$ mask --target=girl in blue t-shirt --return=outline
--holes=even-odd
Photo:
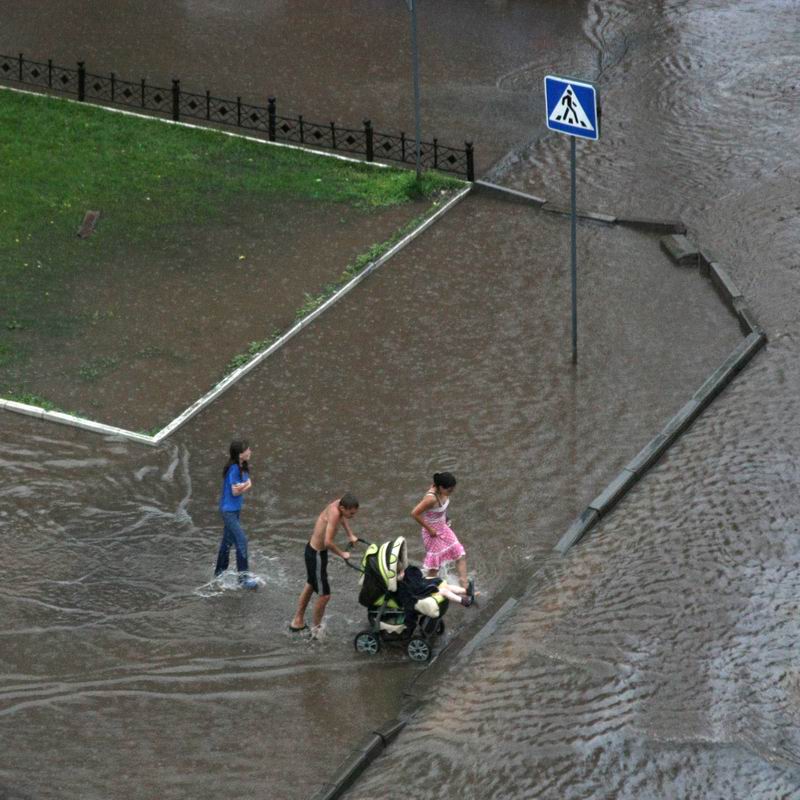
[[[229,551],[231,546],[235,546],[237,570],[239,574],[239,584],[246,588],[257,588],[257,581],[247,575],[248,567],[247,538],[240,524],[239,517],[243,502],[243,494],[251,489],[252,484],[249,475],[249,460],[251,453],[247,440],[233,440],[230,446],[230,457],[223,471],[223,483],[219,507],[223,519],[224,529],[214,572],[215,578],[227,570],[229,563]]]

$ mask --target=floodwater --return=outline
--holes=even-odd
[[[800,546],[797,485],[800,442],[793,423],[798,411],[798,199],[797,192],[800,94],[797,3],[788,2],[709,2],[637,3],[590,4],[584,24],[600,55],[599,84],[605,112],[603,145],[580,148],[581,196],[588,206],[622,213],[684,218],[691,236],[728,268],[771,336],[771,344],[607,521],[566,558],[550,557],[531,578],[529,591],[500,632],[442,682],[433,701],[347,797],[408,797],[434,786],[439,794],[473,798],[792,798],[800,795],[800,663],[797,656]],[[496,180],[547,197],[558,192],[568,173],[567,148],[552,138],[518,150],[496,168]],[[624,54],[616,61],[602,55],[607,41],[625,41]]]
[[[792,647],[797,638],[797,437],[791,424],[797,404],[797,127],[797,20],[795,3],[528,3],[474,2],[430,4],[423,86],[436,135],[465,130],[493,179],[562,201],[567,193],[568,146],[554,137],[535,142],[542,126],[532,114],[545,71],[597,79],[604,105],[603,141],[579,148],[580,204],[603,211],[681,218],[734,276],[772,337],[770,345],[608,520],[563,560],[550,553],[568,523],[739,342],[738,327],[700,275],[668,264],[653,236],[591,223],[579,225],[581,356],[576,372],[569,363],[566,220],[475,194],[161,447],[151,450],[9,416],[0,417],[4,548],[0,666],[0,788],[9,797],[212,797],[224,792],[279,798],[308,798],[369,728],[398,713],[400,692],[415,670],[399,653],[359,660],[350,642],[363,621],[352,572],[332,564],[334,592],[326,639],[315,644],[284,632],[302,582],[301,549],[319,507],[347,487],[365,501],[354,527],[368,539],[405,532],[415,558],[421,547],[407,513],[435,469],[450,468],[460,477],[452,518],[489,600],[519,568],[530,572],[529,589],[512,618],[466,663],[458,663],[428,705],[351,793],[354,798],[450,794],[465,797],[792,797],[800,783],[800,675]],[[22,9],[4,1],[0,48],[65,60],[83,43],[82,57],[118,71],[191,72],[226,90],[271,75],[299,104],[371,114],[389,127],[407,126],[410,114],[399,106],[407,55],[396,44],[407,21],[401,3],[287,3],[159,2],[140,16],[115,3],[101,19],[76,2],[61,20],[39,15],[50,6],[41,0]],[[262,590],[251,595],[207,585],[219,528],[214,508],[226,442],[241,430],[252,442],[255,489],[243,514]],[[472,612],[455,608],[447,619],[458,630]]]
[[[735,323],[699,274],[669,265],[654,238],[592,224],[581,228],[586,250],[603,248],[603,257],[587,267],[585,279],[608,303],[582,303],[588,335],[578,376],[572,374],[563,301],[568,297],[566,273],[556,265],[568,242],[563,219],[500,201],[470,197],[419,239],[157,451],[3,418],[6,528],[28,544],[23,554],[10,560],[2,592],[8,608],[3,664],[4,783],[46,797],[62,792],[108,796],[128,755],[160,797],[211,797],[223,787],[251,795],[267,780],[278,797],[305,797],[365,732],[396,713],[400,691],[414,672],[398,652],[369,661],[355,657],[351,637],[365,624],[353,572],[332,564],[335,594],[325,642],[312,644],[285,631],[303,580],[302,545],[323,502],[349,487],[365,500],[355,529],[370,540],[406,533],[415,559],[422,555],[418,534],[406,515],[436,469],[450,468],[463,478],[453,515],[487,598],[502,587],[511,569],[540,562],[571,517],[633,453],[739,337]],[[254,493],[244,513],[256,573],[266,584],[258,594],[216,590],[207,584],[220,527],[214,508],[226,440],[237,431],[246,431],[254,447]],[[60,757],[23,778],[16,769],[46,746]],[[165,751],[152,760],[149,730],[168,731]],[[316,762],[308,757],[335,731],[338,738]],[[90,745],[95,755],[86,768],[70,768]],[[660,359],[664,333],[675,343],[672,357]],[[465,611],[455,608],[449,621],[455,630],[464,623]],[[669,284],[664,303],[652,302],[656,287]],[[269,722],[286,719],[279,743]],[[616,334],[619,318],[635,308],[622,330]],[[703,349],[692,347],[698,332],[707,341]],[[132,788],[130,797],[149,796],[144,788]]]

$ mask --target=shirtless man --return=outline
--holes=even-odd
[[[312,634],[318,634],[331,593],[327,574],[328,552],[330,551],[346,560],[350,558],[350,551],[343,551],[335,544],[334,539],[340,524],[346,532],[350,545],[355,544],[358,540],[348,523],[358,511],[359,503],[354,495],[348,493],[327,505],[317,518],[312,535],[305,549],[305,560],[307,572],[307,581],[299,599],[297,611],[290,625],[290,630],[297,632],[306,629],[305,613],[313,593],[317,592],[318,598],[314,607],[312,622]]]

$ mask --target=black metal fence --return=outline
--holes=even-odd
[[[78,100],[117,105],[168,115],[174,120],[198,120],[232,126],[265,134],[270,141],[282,141],[310,147],[327,149],[362,156],[368,161],[376,159],[415,164],[415,140],[402,133],[395,135],[375,131],[370,121],[365,119],[362,128],[354,129],[337,126],[334,122],[324,123],[313,122],[300,115],[296,118],[278,116],[276,99],[269,96],[267,107],[244,104],[239,96],[234,100],[213,97],[209,91],[200,94],[184,91],[178,79],[173,79],[171,88],[148,85],[143,77],[138,83],[122,79],[114,74],[100,75],[87,72],[84,62],[78,62],[76,69],[25,59],[21,53],[16,56],[0,55],[0,80],[25,84],[74,95]],[[464,150],[440,144],[435,137],[432,142],[420,142],[421,167],[455,174],[474,182],[474,159],[472,142],[465,142]]]

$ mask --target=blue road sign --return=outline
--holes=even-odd
[[[595,87],[590,84],[566,78],[549,75],[545,77],[546,120],[548,128],[571,136],[593,140],[599,139],[599,123],[597,109],[597,99]]]

